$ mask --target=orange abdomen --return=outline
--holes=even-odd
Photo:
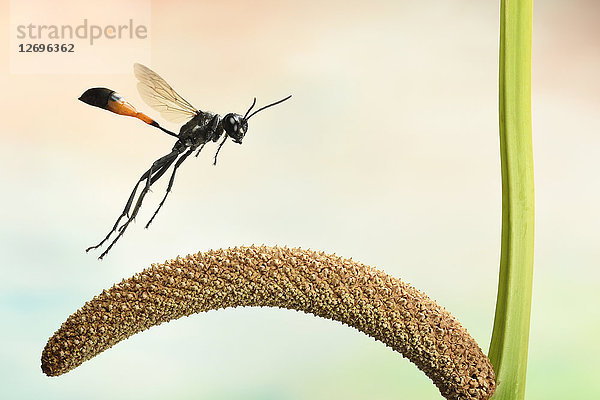
[[[117,93],[113,92],[108,100],[107,108],[108,110],[121,115],[129,116],[137,118],[148,124],[152,124],[154,122],[151,118],[144,114],[140,112],[138,112],[134,106],[127,102]]]
[[[116,92],[107,88],[91,88],[82,94],[79,99],[87,104],[108,110],[116,114],[134,117],[139,119],[148,124],[153,124],[154,120],[146,115],[136,110],[134,106],[124,100],[124,98]]]

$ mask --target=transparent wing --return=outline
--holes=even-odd
[[[181,122],[191,118],[199,111],[187,101],[173,90],[169,84],[157,74],[143,65],[136,63],[134,65],[134,73],[138,81],[137,88],[143,100],[151,107],[157,111],[167,120],[173,122]]]

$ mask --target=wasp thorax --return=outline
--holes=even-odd
[[[238,114],[230,113],[223,118],[222,123],[223,128],[228,136],[232,138],[235,143],[240,143],[248,129],[248,125],[247,120]]]

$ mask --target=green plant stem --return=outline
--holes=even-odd
[[[499,118],[502,180],[502,234],[499,282],[494,325],[489,353],[489,357],[495,369],[497,385],[493,400],[524,399],[528,350],[533,272],[534,230],[534,190],[531,109],[531,49],[532,27],[532,0],[501,0],[499,98]]]

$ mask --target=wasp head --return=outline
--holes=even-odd
[[[271,107],[289,99],[292,95],[276,102],[272,103],[257,110],[250,114],[250,112],[256,104],[256,98],[254,98],[253,103],[243,117],[240,114],[230,113],[225,116],[222,121],[222,126],[228,136],[232,138],[234,142],[241,144],[244,137],[248,129],[248,120],[257,113],[267,108]]]
[[[248,129],[248,123],[246,119],[242,116],[238,114],[230,113],[224,116],[222,121],[222,125],[227,135],[232,138],[235,143],[241,144],[244,137]]]

